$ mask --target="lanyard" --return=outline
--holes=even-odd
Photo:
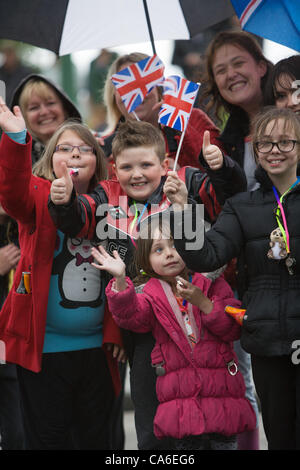
[[[289,239],[289,235],[286,218],[284,210],[282,204],[283,197],[293,189],[300,181],[300,177],[298,178],[297,178],[296,182],[292,184],[288,190],[279,198],[279,196],[275,187],[274,185],[272,188],[278,205],[276,213],[276,219],[279,227],[283,236],[285,242],[287,253],[290,253]],[[283,222],[283,226],[281,223],[279,219],[278,213],[278,209],[280,210]]]
[[[133,202],[135,209],[135,215],[133,220],[130,225],[130,234],[132,234],[136,221],[137,222],[136,226],[138,231],[139,229],[140,222],[145,211],[148,205],[148,201],[146,204],[145,203],[143,209],[139,217],[138,216],[138,210],[136,205],[136,201],[133,201]],[[132,243],[136,248],[136,244],[132,236],[130,235]]]

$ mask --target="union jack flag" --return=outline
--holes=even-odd
[[[180,131],[184,131],[187,125],[190,114],[199,88],[199,84],[187,80],[187,79],[174,75],[166,78],[163,85],[164,89],[162,107],[160,108],[158,120],[161,124],[171,127]]]
[[[156,86],[162,84],[164,72],[164,65],[157,55],[146,58],[125,68],[112,76],[111,79],[117,89],[128,112],[130,113],[142,103],[147,94]]]

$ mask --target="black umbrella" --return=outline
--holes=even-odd
[[[229,0],[214,0],[213,2],[205,0],[147,0],[103,0],[0,0],[0,38],[20,41],[53,51],[60,56],[74,52],[89,49],[100,49],[113,46],[150,41],[155,54],[155,40],[168,39],[189,39],[205,29],[234,15],[234,10]]]

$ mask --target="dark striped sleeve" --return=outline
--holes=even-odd
[[[74,190],[69,205],[54,205],[49,197],[48,206],[49,212],[56,227],[64,233],[72,237],[88,238],[90,239],[95,236],[96,222],[96,212],[98,205],[107,203],[107,197],[105,191],[99,183],[91,194],[77,196]]]

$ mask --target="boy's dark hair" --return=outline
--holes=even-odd
[[[114,138],[112,144],[112,153],[115,162],[120,153],[124,150],[130,148],[143,147],[152,147],[161,162],[166,158],[166,151],[164,138],[159,128],[156,128],[151,124],[147,122],[128,120],[120,125]]]

